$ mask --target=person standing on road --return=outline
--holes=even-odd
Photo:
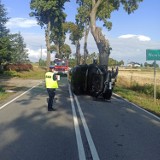
[[[48,111],[53,111],[56,109],[54,108],[53,107],[53,102],[56,92],[57,87],[58,89],[58,85],[57,78],[54,72],[54,67],[51,67],[49,72],[46,72],[45,77],[46,88],[49,96],[48,105]]]

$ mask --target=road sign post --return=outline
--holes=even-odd
[[[157,49],[158,50],[148,49],[146,51],[146,60],[160,60],[160,48],[159,50]]]
[[[156,102],[156,60],[154,60],[154,102]]]
[[[156,102],[156,60],[160,60],[160,49],[155,50],[151,49],[147,49],[146,52],[146,60],[154,60],[154,102]]]

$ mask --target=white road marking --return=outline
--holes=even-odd
[[[115,95],[120,98],[124,100],[126,102],[133,105],[134,107],[138,108],[138,109],[143,111],[148,114],[157,119],[160,120],[160,117],[159,117],[152,113],[148,111],[133,103],[124,98],[123,98],[120,96],[114,93],[114,95]]]
[[[19,98],[34,88],[38,86],[41,82],[40,83],[34,86],[21,94],[15,98],[8,102],[2,106],[1,105],[0,110],[4,108],[5,107]]]
[[[91,152],[93,160],[99,160],[100,159],[97,152],[96,148],[92,139],[92,136],[91,135],[88,127],[84,116],[79,103],[78,99],[76,95],[75,96],[74,94],[75,98],[78,108],[82,122],[86,136],[88,142]]]
[[[70,85],[69,86],[69,91],[71,103],[73,115],[73,120],[75,129],[76,137],[78,148],[79,160],[86,160],[86,158],[84,148],[82,141],[80,130],[77,116],[75,108],[73,101],[73,97],[71,92]]]
[[[124,102],[124,100],[119,98],[113,97],[112,95],[111,100],[112,100],[116,102]]]

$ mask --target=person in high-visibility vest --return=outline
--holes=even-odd
[[[54,67],[51,67],[49,72],[46,72],[45,77],[46,88],[49,96],[48,105],[48,111],[53,111],[56,109],[54,108],[53,107],[53,102],[56,92],[57,87],[58,89],[58,84],[56,75],[54,73]]]

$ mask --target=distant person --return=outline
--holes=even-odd
[[[46,87],[49,97],[48,104],[48,111],[55,111],[55,106],[53,109],[53,102],[56,92],[57,87],[58,89],[58,85],[57,78],[54,72],[55,71],[53,66],[51,69],[50,67],[49,73],[48,71],[45,75],[45,79]]]

